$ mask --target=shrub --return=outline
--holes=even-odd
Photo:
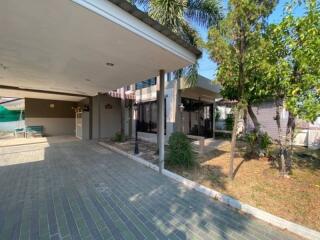
[[[257,150],[258,144],[258,137],[256,132],[249,132],[251,133],[247,133],[244,137],[244,139],[247,145],[247,149],[246,150],[247,154],[252,155],[252,154],[257,152],[258,148]]]
[[[265,132],[266,133],[262,133],[260,136],[260,149],[267,151],[268,151],[271,144],[272,144],[272,140],[270,136]]]
[[[191,144],[186,135],[180,132],[175,132],[170,136],[169,141],[168,152],[166,158],[166,162],[170,165],[175,165],[182,166],[187,168],[191,167],[195,165],[195,152],[194,152]]]
[[[272,143],[272,141],[268,134],[266,132],[264,133],[258,133],[254,131],[253,132],[247,133],[244,137],[244,139],[247,144],[247,148],[246,153],[251,156],[253,155],[260,156],[265,156],[269,154],[269,148]]]
[[[226,130],[231,131],[233,130],[234,120],[233,114],[228,114],[226,120],[225,118],[225,122]]]
[[[124,142],[126,139],[126,137],[119,132],[115,133],[114,137],[112,139],[113,141],[118,142]]]

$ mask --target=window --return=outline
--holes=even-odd
[[[146,80],[135,84],[135,86],[136,90],[137,90],[148,87],[155,85],[156,85],[156,78],[153,78]]]
[[[138,123],[138,131],[141,132],[153,133],[157,133],[158,129],[157,118],[158,111],[157,110],[157,102],[155,101],[151,101],[153,102],[140,103],[138,107],[138,118],[139,116]],[[166,99],[165,102],[165,109],[164,113],[165,119],[165,135],[166,133]]]

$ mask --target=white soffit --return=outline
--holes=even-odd
[[[30,0],[26,1],[16,0],[2,0],[0,6],[0,85],[19,87],[29,89],[33,89],[72,93],[84,95],[95,95],[99,92],[111,90],[156,76],[160,69],[172,71],[194,63],[196,59],[195,55],[120,8],[107,1],[99,0],[55,0]],[[115,66],[107,66],[106,63],[111,63]]]

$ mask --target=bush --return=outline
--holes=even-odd
[[[113,141],[118,142],[124,142],[126,139],[126,137],[119,132],[115,133],[114,137],[112,139]]]
[[[272,144],[272,140],[270,136],[265,132],[266,133],[262,133],[260,136],[260,149],[267,151],[268,151],[271,144]]]
[[[187,168],[191,167],[195,165],[195,152],[194,152],[191,144],[186,135],[180,132],[175,132],[170,136],[169,141],[168,152],[166,157],[166,161],[169,165],[173,165],[182,166]]]
[[[269,154],[269,148],[272,143],[272,141],[268,134],[266,132],[264,133],[258,133],[254,131],[253,132],[247,133],[244,137],[245,142],[247,143],[247,147],[246,154],[252,156],[252,155],[259,156],[265,156]]]
[[[228,114],[226,120],[225,118],[225,122],[226,130],[231,131],[233,130],[234,120],[233,114]]]

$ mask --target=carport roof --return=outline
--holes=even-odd
[[[2,0],[0,11],[0,30],[1,34],[0,43],[0,78],[2,86],[15,87],[19,89],[38,90],[69,93],[84,96],[93,96],[100,92],[106,92],[159,75],[159,70],[170,72],[193,64],[200,55],[200,51],[185,42],[170,31],[153,20],[146,14],[123,0],[64,0],[60,1],[42,0],[31,0],[27,1],[13,0]],[[20,90],[20,96],[2,94],[5,89],[1,88],[0,95],[10,97],[25,97]],[[30,91],[24,91],[29,95]]]

